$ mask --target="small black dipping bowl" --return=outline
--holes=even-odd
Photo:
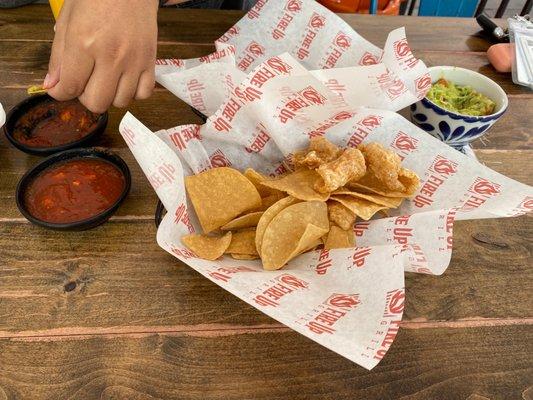
[[[16,203],[19,210],[25,218],[34,224],[50,229],[68,231],[78,231],[91,229],[107,221],[115,212],[126,197],[129,192],[131,185],[131,177],[129,169],[127,165],[123,159],[117,155],[104,148],[92,147],[93,148],[73,149],[64,151],[53,155],[45,159],[24,174],[18,183],[16,190]],[[112,163],[124,175],[124,188],[120,196],[115,203],[106,210],[88,219],[67,223],[52,223],[40,220],[30,214],[25,205],[24,196],[28,186],[36,176],[46,169],[56,164],[67,160],[82,159],[88,158],[99,159]]]
[[[51,100],[57,102],[47,94],[41,95],[34,95],[22,101],[11,109],[7,115],[5,124],[3,128],[5,134],[8,139],[15,147],[24,152],[32,155],[45,156],[53,154],[62,151],[87,145],[97,136],[103,133],[107,126],[108,120],[108,113],[101,114],[94,129],[78,140],[61,145],[52,147],[39,147],[29,146],[15,139],[13,135],[15,126],[20,117],[26,113],[31,109],[40,103]]]

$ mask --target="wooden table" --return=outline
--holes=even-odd
[[[456,224],[452,264],[441,278],[411,273],[406,276],[407,300],[402,329],[387,356],[374,370],[369,372],[285,327],[221,289],[157,247],[153,214],[157,198],[118,133],[118,124],[125,111],[112,109],[106,135],[97,143],[117,151],[130,165],[134,183],[128,199],[110,222],[94,230],[78,233],[59,233],[32,226],[17,211],[13,195],[18,179],[40,159],[15,150],[2,135],[0,142],[0,399],[245,399],[533,399],[532,234],[530,217],[460,222]],[[455,65],[480,71],[498,82],[509,94],[510,107],[485,140],[476,142],[477,157],[489,167],[525,183],[533,184],[532,116],[533,93],[511,83],[510,76],[495,73],[488,64],[484,53],[489,44],[478,35],[478,26],[470,19],[348,16],[343,17],[370,41],[382,45],[390,29],[405,25],[414,53],[431,65]],[[7,110],[26,96],[25,87],[40,82],[45,74],[53,35],[51,14],[44,5],[0,12],[0,98]],[[213,51],[212,42],[241,17],[238,11],[165,10],[160,13],[159,57],[197,57]],[[153,130],[199,120],[186,105],[160,87],[151,99],[133,104],[130,110]]]

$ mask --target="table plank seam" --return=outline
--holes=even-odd
[[[224,325],[220,324],[180,326],[129,327],[115,327],[107,328],[103,327],[65,328],[60,328],[38,331],[26,331],[18,332],[0,331],[0,339],[21,340],[31,341],[36,340],[51,340],[64,338],[89,337],[113,337],[120,336],[139,337],[157,334],[173,335],[178,336],[209,337],[278,332],[293,332],[291,329],[279,323],[268,324],[253,326]],[[447,328],[458,329],[517,325],[526,326],[533,325],[533,317],[507,319],[509,318],[474,318],[461,319],[454,321],[432,321],[415,319],[402,321],[401,328],[413,330],[424,329],[442,329]]]

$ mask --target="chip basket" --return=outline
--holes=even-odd
[[[190,107],[193,112],[198,116],[201,118],[204,123],[207,121],[208,117],[204,114],[193,107]]]
[[[159,226],[162,220],[164,215],[166,212],[166,210],[163,204],[160,200],[158,200],[155,211],[154,220],[157,229]]]

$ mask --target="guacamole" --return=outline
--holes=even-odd
[[[492,114],[495,108],[495,104],[491,99],[476,91],[472,88],[468,86],[459,86],[441,77],[438,81],[433,84],[427,95],[428,99],[439,106],[449,111],[464,115],[475,116],[482,116]]]

